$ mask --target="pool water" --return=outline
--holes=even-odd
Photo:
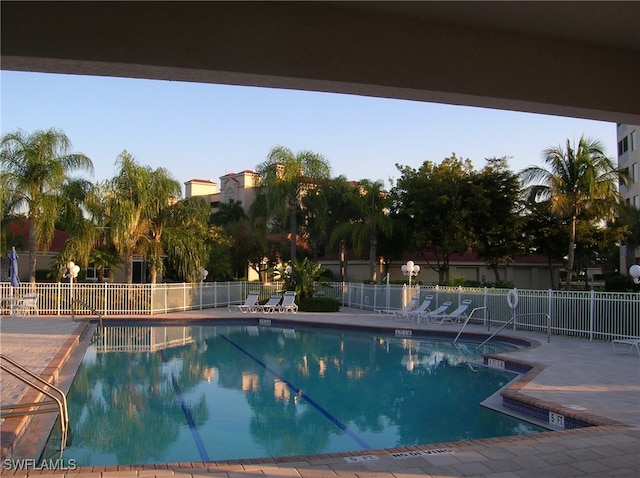
[[[236,325],[231,326],[165,327],[107,327],[98,330],[68,393],[71,437],[62,458],[75,460],[79,466],[201,461],[316,454],[425,444],[539,432],[541,428],[482,407],[479,403],[512,380],[515,375],[482,367],[467,361],[480,359],[480,355],[472,356],[473,346],[454,346],[450,340],[401,338],[371,333],[317,329],[291,329]]]

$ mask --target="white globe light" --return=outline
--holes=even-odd
[[[406,274],[408,269],[407,270],[407,265],[402,265],[401,268],[402,272]]]
[[[420,270],[420,266],[419,265],[415,265],[414,268],[414,273],[417,275],[418,274]]]
[[[632,265],[629,269],[629,273],[632,277],[635,283],[640,283],[640,265],[635,264],[637,265]]]
[[[409,260],[406,265],[408,270],[411,271],[413,270],[414,266],[414,262],[410,260]]]

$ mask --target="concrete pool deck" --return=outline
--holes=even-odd
[[[0,472],[3,476],[112,477],[186,476],[357,477],[451,477],[468,476],[501,478],[516,477],[562,477],[567,476],[636,477],[640,468],[640,358],[636,352],[615,354],[611,343],[553,335],[548,344],[546,336],[540,333],[506,330],[500,334],[531,341],[535,346],[498,356],[504,360],[528,364],[532,368],[502,392],[527,404],[594,425],[586,428],[552,431],[538,434],[348,453],[214,462],[157,464],[153,465],[81,467],[73,470],[51,470],[14,470],[23,458],[31,458],[51,427],[41,415],[33,421],[19,439],[24,423],[15,417],[2,422],[2,468]],[[70,383],[83,353],[92,327],[85,321],[73,322],[69,317],[5,318],[0,319],[0,351],[47,378],[54,377],[63,389]],[[141,318],[155,320],[268,319],[313,324],[372,327],[406,330],[430,330],[458,332],[459,324],[430,325],[410,323],[356,309],[345,309],[337,314],[243,314],[225,309],[182,312]],[[28,399],[26,389],[3,373],[0,377],[2,405]],[[475,325],[466,327],[472,333],[486,333],[486,328]]]

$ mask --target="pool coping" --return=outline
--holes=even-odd
[[[90,466],[77,468],[73,472],[97,472],[145,470],[190,469],[231,467],[261,464],[289,464],[327,459],[374,456],[421,452],[447,448],[458,449],[477,444],[487,445],[522,440],[531,435],[515,435],[503,437],[374,450],[301,456],[271,457],[256,459],[245,459],[204,462],[194,462],[139,465]],[[579,410],[574,410],[555,403],[528,396],[520,391],[548,366],[508,356],[511,352],[497,354],[484,354],[485,365],[490,359],[504,361],[506,368],[519,368],[519,377],[509,383],[500,393],[504,400],[513,401],[531,408],[561,414],[586,426],[573,429],[553,429],[535,434],[536,436],[552,434],[558,436],[619,431],[634,428],[630,425]],[[80,320],[72,335],[67,339],[58,352],[43,371],[42,375],[50,380],[57,380],[63,367],[68,364],[70,356],[79,348],[81,338],[89,329],[91,320]],[[365,326],[337,323],[311,323],[297,320],[292,316],[271,321],[271,326],[289,326],[297,324],[301,326],[315,328],[350,328],[354,330],[383,330],[386,334],[395,329],[404,330],[412,329],[395,323],[385,326]],[[264,317],[240,318],[208,318],[179,320],[181,323],[190,322],[196,324],[229,322],[259,325]],[[175,325],[176,318],[160,321],[147,317],[133,318],[121,318],[105,319],[107,323],[153,322],[158,325]],[[450,337],[455,336],[456,332],[441,330],[434,334],[432,330],[417,329],[415,339],[424,336],[439,336]],[[23,419],[20,430],[13,428],[8,431],[15,436],[8,451],[13,449],[23,436],[27,425]],[[499,339],[512,339],[520,343],[526,342],[532,347],[537,347],[541,344],[534,339],[510,336],[506,333]],[[487,333],[469,332],[466,336],[487,338]],[[3,437],[3,459],[10,454],[6,456]],[[0,470],[0,474],[4,475],[6,470]],[[76,364],[71,379],[75,376]],[[3,436],[6,430],[3,423]]]
[[[6,419],[2,424],[2,428],[0,432],[1,437],[0,458],[4,459],[11,456],[29,428],[38,428],[44,432],[50,433],[56,418],[51,414],[42,414],[38,415],[30,415]],[[60,379],[64,372],[69,360],[78,349],[82,339],[90,325],[89,321],[80,321],[74,330],[62,344],[56,353],[39,374],[42,379],[55,386],[63,389],[66,393]],[[28,388],[17,403],[33,403],[41,401],[45,395],[34,389]],[[79,364],[75,364],[71,376],[71,382]],[[10,407],[10,404],[2,405]]]

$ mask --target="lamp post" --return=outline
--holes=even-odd
[[[71,299],[73,302],[73,281],[78,275],[80,268],[79,266],[74,263],[74,261],[69,261],[67,264],[68,273],[69,277],[70,285],[70,293]]]
[[[413,261],[409,260],[404,266],[403,264],[401,268],[403,275],[410,277],[409,278],[409,287],[411,287],[411,278],[417,276],[420,270],[420,266],[414,263]]]
[[[201,283],[205,280],[208,275],[208,270],[207,270],[200,266],[199,268],[198,266],[198,271],[200,278]]]
[[[203,283],[206,278],[208,275],[208,270],[204,269],[201,265],[199,268],[198,266],[198,272],[200,279],[200,310],[202,310],[203,306]]]
[[[640,284],[640,265],[635,264],[637,265],[632,265],[629,269],[629,273],[631,276],[635,284]]]

